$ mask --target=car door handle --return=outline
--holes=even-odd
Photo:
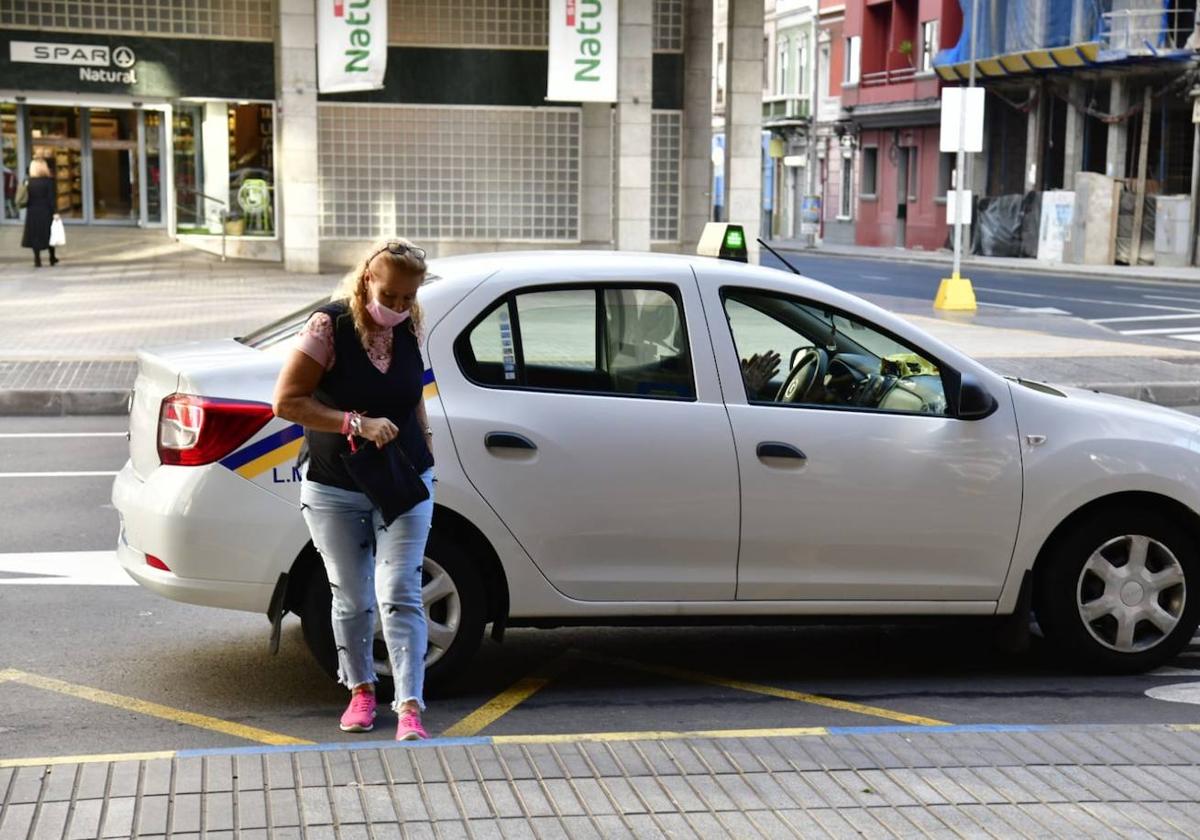
[[[485,447],[490,448],[505,448],[537,451],[536,445],[526,437],[515,433],[505,432],[490,432],[485,435]]]
[[[757,455],[759,459],[768,458],[786,458],[804,461],[808,458],[801,450],[787,443],[775,442],[763,442],[758,444],[757,449]]]

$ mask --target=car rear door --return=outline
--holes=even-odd
[[[656,270],[636,272],[586,268],[576,259],[570,269],[504,269],[479,288],[438,325],[430,340],[431,357],[455,446],[464,471],[551,583],[570,598],[593,601],[732,600],[735,588],[738,529],[738,487],[732,435],[720,392],[696,282],[687,264],[655,260]]]
[[[835,381],[816,381],[811,404],[778,402],[776,388],[783,384],[793,346],[776,346],[790,330],[778,316],[785,305],[808,304],[823,319],[831,309],[829,303],[801,295],[787,274],[778,273],[778,281],[755,278],[756,288],[737,290],[698,270],[735,438],[741,478],[742,526],[737,598],[751,600],[894,601],[989,602],[998,597],[1009,568],[1020,517],[1022,485],[1020,453],[1013,407],[1007,389],[993,391],[999,405],[989,417],[968,422],[935,405],[942,380],[910,354],[921,348],[902,345],[891,332],[860,318],[839,317],[829,332],[793,333],[797,347],[862,346],[862,354],[848,360],[879,371],[884,358],[910,365],[915,376],[889,378],[880,392],[856,392],[863,404],[839,399]],[[771,350],[781,353],[784,367],[775,382],[752,395],[743,384],[738,359]],[[891,393],[882,406],[874,405],[883,391]],[[845,374],[841,367],[827,371],[835,377]]]

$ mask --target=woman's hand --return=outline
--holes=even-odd
[[[361,417],[360,436],[374,443],[381,448],[396,437],[398,433],[398,427],[387,418],[377,418]]]

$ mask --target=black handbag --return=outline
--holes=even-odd
[[[385,525],[389,525],[398,517],[430,497],[430,492],[408,457],[394,439],[381,448],[371,444],[358,447],[353,436],[349,437],[351,453],[340,455],[348,473],[361,490],[381,513]]]

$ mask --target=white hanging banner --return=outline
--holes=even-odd
[[[379,89],[383,88],[387,59],[387,0],[317,0],[317,16],[318,90],[323,93],[353,92]]]
[[[574,102],[617,102],[618,24],[618,0],[549,0],[549,56],[547,100]]]

